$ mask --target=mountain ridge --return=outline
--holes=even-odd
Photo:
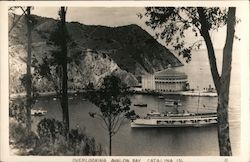
[[[68,65],[73,69],[69,73],[70,78],[69,85],[73,87],[77,85],[78,88],[82,87],[90,82],[94,82],[96,85],[100,85],[102,78],[113,73],[117,75],[127,82],[128,85],[136,85],[138,82],[135,77],[147,73],[152,73],[164,69],[170,64],[174,67],[183,65],[169,50],[160,44],[149,34],[139,26],[135,24],[114,27],[110,27],[98,25],[85,25],[78,22],[67,22],[67,27],[70,37],[68,51],[69,58],[70,57],[79,59],[77,64]],[[24,18],[21,18],[21,20],[9,35],[10,65],[17,64],[21,64],[22,69],[18,70],[14,68],[10,69],[10,81],[13,82],[12,91],[14,92],[21,86],[18,78],[25,73],[25,70],[23,64],[25,64],[25,55],[26,33],[27,31]],[[56,48],[49,40],[50,35],[55,29],[56,23],[59,21],[54,19],[32,15],[32,19],[34,23],[32,34],[32,52],[33,58],[41,62],[41,57],[49,56],[52,50]],[[9,14],[9,28],[12,24],[13,18],[18,16]],[[13,54],[13,52],[19,53],[20,50],[22,54]],[[78,81],[71,80],[78,77]],[[45,85],[50,85],[47,83],[42,83]],[[86,62],[90,60],[92,62]],[[89,67],[83,66],[88,65]]]

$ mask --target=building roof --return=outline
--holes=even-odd
[[[179,72],[175,69],[170,67],[167,69],[165,69],[161,71],[156,72],[155,74],[155,78],[166,79],[187,79],[187,75],[186,74],[182,72]]]

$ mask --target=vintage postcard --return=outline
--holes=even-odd
[[[243,1],[139,1],[6,1],[0,4],[1,28],[1,161],[60,161],[83,162],[191,162],[195,161],[204,162],[213,161],[224,162],[249,161],[249,49],[249,1]]]

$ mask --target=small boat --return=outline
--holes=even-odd
[[[131,122],[131,127],[199,127],[212,125],[217,124],[217,113],[202,113],[198,114],[192,113],[187,113],[187,112],[179,114],[166,114],[160,113],[156,111],[152,111],[146,115],[144,118],[138,118],[132,121]]]
[[[128,118],[132,121],[135,120],[139,118],[139,115],[133,115]]]
[[[164,96],[161,95],[157,97],[160,99],[164,99]]]
[[[182,104],[181,105],[180,100],[166,99],[165,100],[165,106],[181,106]]]
[[[147,116],[160,116],[162,114],[160,113],[159,112],[155,110],[150,110],[152,111],[148,113]]]
[[[139,103],[135,103],[134,106],[143,107],[147,107],[147,104]]]
[[[47,112],[47,110],[39,109],[31,109],[31,115],[36,116],[42,116],[46,114]]]

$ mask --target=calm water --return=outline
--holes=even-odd
[[[113,155],[187,155],[218,155],[217,131],[216,126],[212,126],[204,128],[131,128],[129,121],[126,121],[118,133],[113,138]],[[83,101],[79,99],[69,100],[70,106],[70,121],[71,128],[75,128],[78,124],[82,129],[86,128],[86,133],[92,136],[107,149],[108,140],[106,132],[101,127],[99,122],[88,115],[88,112],[93,112],[98,109],[88,101]],[[148,104],[147,108],[136,107],[132,106],[136,113],[144,116],[149,110],[170,111],[176,111],[176,108],[166,107],[164,105],[164,100],[159,99],[155,96],[133,95],[131,98],[132,102],[137,103],[138,100]],[[44,117],[52,117],[61,120],[61,110],[58,101],[48,100],[40,100],[36,106],[49,107],[47,115]],[[190,112],[196,112],[198,105],[198,97],[178,96],[166,96],[169,98],[182,99],[182,105],[177,109],[182,110],[187,110]],[[199,112],[215,112],[217,99],[216,97],[200,97],[200,105]],[[238,127],[236,127],[231,131],[233,148],[238,152],[238,146],[237,142],[239,137],[237,136]],[[35,117],[33,119],[36,124],[40,118]]]
[[[130,123],[127,121],[113,138],[113,155],[138,155],[154,155],[177,156],[196,156],[194,155],[208,156],[212,155],[216,157],[219,153],[217,138],[217,130],[216,126],[212,126],[204,128],[130,128]],[[89,135],[95,137],[96,140],[103,145],[108,153],[108,138],[107,134],[100,125],[99,121],[97,121],[89,116],[87,112],[93,112],[98,109],[89,102],[78,99],[69,100],[70,125],[72,129],[79,125],[82,129],[86,128],[85,132]],[[240,83],[239,63],[235,58],[233,61],[232,77],[230,91],[230,106],[229,110],[230,130],[230,134],[233,152],[233,155],[240,155],[240,149]],[[209,83],[213,86],[209,66],[206,57],[207,57],[205,51],[198,52],[194,55],[192,62],[178,69],[184,71],[188,74],[190,86],[196,89],[197,85],[201,89],[208,87]],[[152,110],[167,111],[177,111],[173,108],[168,108],[164,106],[164,101],[154,96],[134,95],[130,97],[133,103],[141,102],[149,104],[147,108],[140,108],[132,106],[136,113],[143,115]],[[48,110],[48,112],[45,117],[51,117],[61,120],[61,110],[59,101],[48,100],[44,99],[39,101],[34,107],[43,107]],[[181,110],[187,110],[190,112],[197,112],[198,104],[198,97],[184,96],[177,96],[165,96],[168,98],[180,99],[183,105],[177,109]],[[217,98],[215,97],[200,97],[199,112],[216,112]],[[42,118],[33,118],[34,125]]]

